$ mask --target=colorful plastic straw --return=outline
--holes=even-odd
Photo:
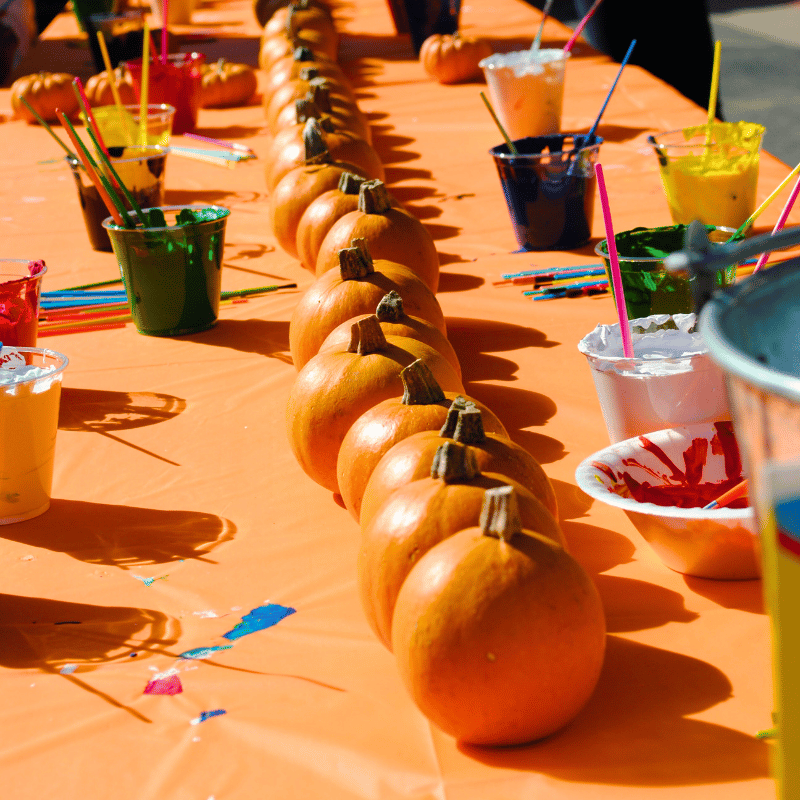
[[[97,37],[112,94],[116,108],[124,129],[127,143],[132,145],[132,138],[128,123],[128,118],[122,104],[116,79],[116,76],[112,67],[103,31],[97,30]]]
[[[502,124],[498,118],[490,102],[484,92],[480,92],[480,95],[489,112],[503,137],[512,155],[519,155],[518,151],[513,143],[510,139]]]
[[[541,41],[543,33],[544,26],[547,19],[554,0],[545,0],[542,12],[542,18],[531,48],[530,52],[536,54],[540,48]]]
[[[37,120],[65,151],[67,155],[76,160],[80,161],[78,155],[67,147],[67,146],[51,127],[32,107],[24,97],[20,97],[21,101]]]
[[[587,135],[586,142],[587,145],[591,144],[597,128],[620,78],[623,71],[629,60],[637,40],[633,39],[622,61],[616,77],[594,122]]]
[[[69,121],[60,109],[56,109],[55,112],[73,144],[80,160],[112,217],[117,225],[128,227],[133,227],[132,223],[127,225],[123,220],[124,206],[120,211],[121,201],[113,195],[113,190],[105,177],[99,173],[88,151],[78,137]]]
[[[570,52],[575,42],[582,32],[583,29],[598,8],[602,0],[595,0],[595,2],[581,21],[564,47],[563,50],[566,54]]]
[[[704,506],[702,510],[708,510],[725,506],[747,495],[748,491],[748,481],[745,479],[738,484],[723,494],[715,500]]]
[[[162,65],[167,65],[168,49],[168,42],[167,44],[168,33],[169,0],[163,0],[163,16],[161,36],[161,61]]]
[[[150,37],[148,23],[145,20],[143,30],[143,43],[140,100],[139,140],[141,146],[147,146],[147,140],[148,104],[149,90],[149,61],[150,55],[149,51]]]
[[[75,77],[72,82],[73,90],[86,117],[87,130],[91,130],[94,134],[94,139],[102,152],[108,157],[109,154],[91,109],[81,81],[79,77]]]
[[[604,178],[602,166],[598,163],[595,168],[606,233],[607,246],[611,270],[611,275],[615,302],[619,319],[623,348],[623,353],[626,358],[633,358],[634,356],[629,323],[622,284],[620,268],[609,204]]]
[[[800,174],[800,162],[795,167],[781,182],[753,213],[734,233],[728,241],[732,241],[738,236],[749,228],[774,199],[790,181],[794,177]]]
[[[772,232],[773,235],[783,229],[789,214],[800,191],[800,176],[796,182],[794,187],[790,195]],[[772,251],[765,251],[759,258],[753,270],[755,272],[761,269],[767,261]]]
[[[708,119],[707,121],[708,127],[707,135],[710,140],[711,133],[711,127],[715,119],[720,75],[721,49],[721,41],[717,40],[715,43],[713,60],[712,77],[710,92],[708,111]]]
[[[207,142],[213,144],[230,149],[236,150],[243,153],[248,154],[249,157],[255,158],[255,152],[250,148],[241,144],[204,136],[191,132],[186,132],[184,136]]]

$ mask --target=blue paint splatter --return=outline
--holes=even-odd
[[[200,716],[190,720],[190,724],[195,725],[199,724],[213,717],[223,715],[227,713],[225,709],[216,709],[214,710],[201,712]]]
[[[78,664],[65,664],[60,670],[60,674],[64,675],[68,675],[74,673],[77,669]]]
[[[232,630],[222,636],[231,641],[238,639],[244,636],[273,626],[297,610],[293,608],[271,603],[255,608],[243,617],[241,622],[236,625]]]
[[[180,654],[180,658],[187,659],[205,659],[211,657],[216,652],[222,650],[232,649],[233,645],[228,645],[226,646],[216,646],[192,649],[184,652]]]
[[[137,575],[132,576],[137,579],[142,581],[146,586],[150,586],[157,580],[166,580],[168,576],[150,577],[145,577]]]

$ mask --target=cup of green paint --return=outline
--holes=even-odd
[[[110,216],[103,222],[119,265],[134,323],[140,333],[153,336],[178,336],[206,330],[216,324],[220,301],[222,256],[226,223],[231,210],[218,206],[161,206],[166,225],[162,227],[144,227],[139,224],[132,228],[118,227]],[[149,214],[153,209],[144,209],[144,214]]]
[[[687,314],[693,311],[692,302],[691,279],[678,276],[667,271],[664,266],[664,259],[671,253],[683,248],[688,225],[678,224],[652,228],[639,227],[618,233],[615,238],[628,318],[646,317],[655,314]],[[735,232],[734,229],[707,225],[706,229],[711,242],[728,242]],[[613,294],[613,283],[611,279],[607,240],[602,239],[595,248],[595,253],[603,259],[609,279],[609,285]],[[722,287],[732,284],[736,277],[736,265],[717,273],[717,284]]]

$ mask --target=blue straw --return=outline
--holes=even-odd
[[[627,64],[637,40],[633,39],[621,63],[620,68],[596,119],[587,135],[586,144],[589,145],[593,139],[597,128],[619,80],[624,68]]]
[[[587,287],[598,286],[598,284],[607,283],[606,281],[593,280],[593,281],[582,282],[557,286],[538,288],[540,289],[531,290],[523,292],[523,296],[528,296],[554,293]]]

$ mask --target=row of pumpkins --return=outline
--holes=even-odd
[[[459,360],[447,337],[444,315],[435,294],[439,283],[439,256],[428,229],[393,197],[384,182],[384,166],[371,144],[370,127],[336,58],[339,37],[330,8],[319,0],[300,0],[289,5],[255,0],[256,15],[264,27],[258,63],[265,74],[264,111],[272,139],[265,166],[271,227],[281,247],[317,277],[295,306],[290,323],[290,350],[297,373],[287,404],[287,430],[293,452],[306,475],[339,496],[362,530],[357,580],[366,617],[379,640],[393,652],[402,677],[418,707],[439,727],[465,742],[488,745],[520,744],[547,736],[567,724],[587,702],[599,678],[605,647],[605,615],[594,584],[566,549],[551,484],[538,462],[511,439],[499,418],[487,407],[464,393]]]

